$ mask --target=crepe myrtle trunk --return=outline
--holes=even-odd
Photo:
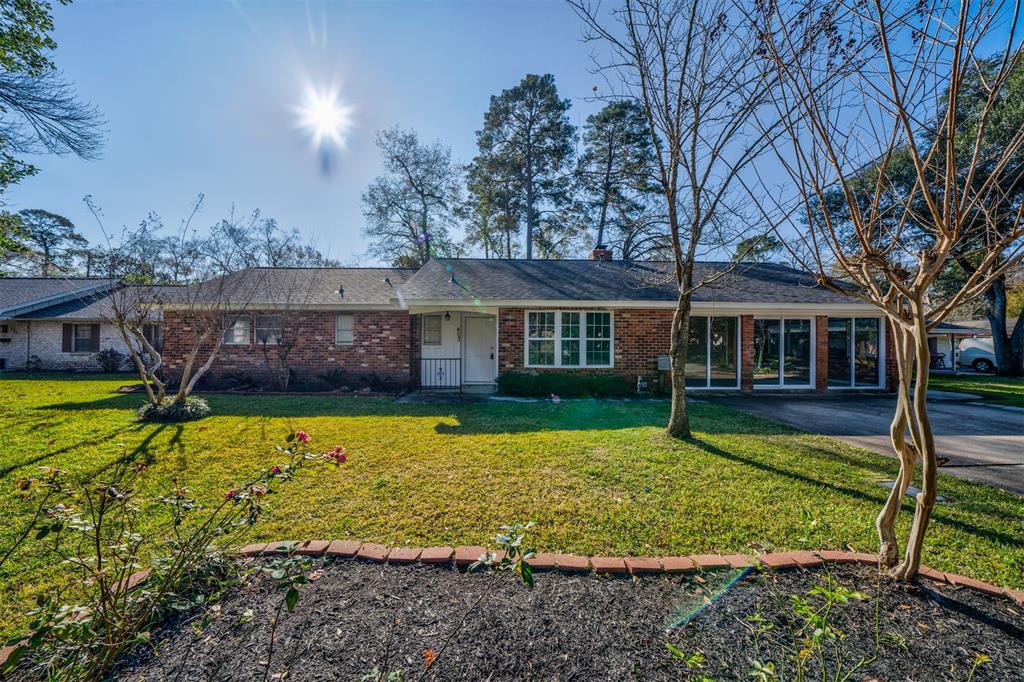
[[[667,430],[669,435],[675,438],[689,438],[691,434],[685,389],[685,371],[687,351],[689,343],[689,323],[691,312],[691,303],[689,291],[680,293],[672,320],[670,349],[672,394],[671,399],[671,410]]]
[[[899,382],[897,397],[897,409],[889,432],[893,448],[900,462],[899,473],[885,504],[876,521],[880,542],[880,562],[891,570],[893,576],[901,580],[908,580],[916,575],[920,566],[924,540],[937,497],[937,459],[933,434],[927,408],[928,370],[930,357],[924,306],[919,302],[911,304],[911,314],[909,318],[899,315],[888,315],[893,327]],[[919,457],[922,464],[921,488],[915,499],[915,514],[902,561],[895,530],[895,523],[905,494],[914,474],[915,464]],[[911,438],[908,444],[906,436],[908,430]]]

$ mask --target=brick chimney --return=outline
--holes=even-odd
[[[597,244],[589,255],[589,260],[612,261],[613,259],[613,251],[603,244]]]

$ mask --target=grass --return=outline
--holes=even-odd
[[[321,447],[344,445],[351,455],[346,466],[308,471],[276,495],[273,509],[255,528],[251,539],[354,538],[397,545],[487,544],[501,523],[530,520],[538,523],[531,537],[538,550],[595,554],[648,555],[814,548],[875,550],[873,523],[887,492],[876,483],[895,476],[895,462],[826,437],[807,435],[773,423],[707,404],[692,405],[695,439],[681,443],[664,435],[667,402],[568,401],[553,403],[397,404],[391,400],[332,396],[208,396],[214,416],[198,422],[170,425],[138,424],[133,418],[140,396],[114,393],[125,377],[18,375],[0,382],[0,518],[0,548],[7,545],[28,520],[28,512],[14,496],[13,479],[36,474],[38,465],[61,466],[81,481],[100,478],[125,446],[127,456],[149,464],[144,480],[149,498],[165,492],[178,476],[198,499],[212,502],[256,470],[276,462],[272,447],[295,429],[307,430]],[[1024,587],[1024,497],[942,475],[939,492],[952,501],[936,509],[924,558],[928,565],[1018,588]],[[37,593],[74,582],[65,567],[50,565],[28,549],[0,571],[0,637],[24,626],[24,612]],[[910,522],[910,504],[901,521],[904,534]]]
[[[935,389],[964,392],[980,395],[985,402],[1020,407],[1024,407],[1024,379],[977,374],[933,374],[929,379],[929,386]]]

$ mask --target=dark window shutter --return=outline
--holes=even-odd
[[[100,324],[92,324],[91,327],[90,352],[98,352],[100,349]]]
[[[73,343],[74,325],[66,323],[62,325],[62,352],[69,353],[73,351]]]

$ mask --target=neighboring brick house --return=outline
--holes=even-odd
[[[28,369],[96,371],[100,369],[95,354],[104,349],[113,348],[122,353],[129,352],[113,323],[112,297],[116,285],[103,278],[1,278],[0,283],[0,370],[23,370]],[[154,318],[154,322],[146,328],[153,341],[159,342],[160,332],[159,318]]]
[[[215,378],[230,373],[267,373],[279,339],[286,339],[289,365],[297,377],[311,379],[333,370],[360,382],[371,378],[387,384],[429,388],[494,387],[499,375],[516,372],[613,374],[650,383],[663,379],[676,296],[669,263],[613,261],[607,251],[596,251],[589,260],[434,259],[418,269],[367,268],[251,269],[225,278],[240,303],[223,313],[223,345],[210,371]],[[886,351],[889,336],[882,316],[871,306],[818,286],[809,274],[775,264],[742,264],[723,274],[732,264],[700,263],[695,276],[698,280],[720,275],[694,292],[686,382],[693,390],[804,390],[887,389],[894,384],[895,368]],[[165,308],[165,365],[170,372],[179,371],[193,332],[184,306]]]

